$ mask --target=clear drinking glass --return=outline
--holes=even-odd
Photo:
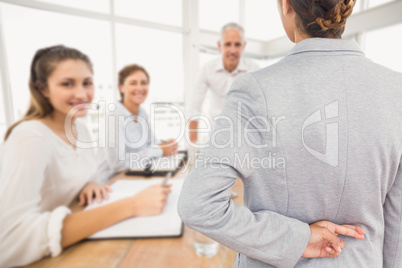
[[[212,257],[216,255],[218,251],[219,247],[219,243],[208,237],[196,231],[194,231],[194,249],[197,255],[205,257]]]

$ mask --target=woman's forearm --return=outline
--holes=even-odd
[[[63,222],[61,245],[64,248],[69,246],[93,234],[125,219],[138,216],[149,216],[161,214],[166,203],[169,193],[171,192],[170,185],[157,184],[148,187],[134,196],[130,197],[90,210],[74,213],[66,216]]]
[[[66,216],[63,222],[61,245],[64,248],[69,246],[97,232],[123,220],[135,216],[135,212],[130,205],[129,199],[125,199],[90,210],[74,213]]]

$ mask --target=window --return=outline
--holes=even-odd
[[[185,140],[180,139],[184,129],[185,123],[182,119],[184,116],[183,110],[182,103],[171,103],[167,105],[164,103],[155,103],[153,106],[153,110],[154,122],[151,121],[151,126],[155,135],[158,139],[165,140],[172,139],[170,138],[176,139],[180,142]]]
[[[392,26],[369,32],[365,35],[365,50],[366,56],[375,62],[400,72],[402,72],[402,61],[399,59],[402,59],[402,37],[398,34],[402,32],[402,24],[398,24]]]
[[[209,61],[215,59],[217,57],[221,57],[219,52],[214,53],[210,52],[200,52],[199,55],[200,55],[199,60],[199,67],[200,71],[203,65]]]
[[[365,0],[368,1],[368,7],[371,8],[378,6],[394,1],[395,0]]]
[[[365,5],[364,1],[368,1],[366,0],[362,0],[357,2],[356,2],[354,7],[353,10],[352,15],[362,11],[362,5]]]
[[[212,31],[216,32],[220,32],[221,27],[226,24],[230,22],[239,22],[239,5],[238,1],[230,0],[221,0],[217,1],[211,0],[199,0],[199,25],[200,29]]]
[[[79,9],[83,9],[96,12],[109,13],[110,11],[110,1],[108,0],[70,0],[66,1],[54,0],[35,0],[38,2],[43,2],[65,6]]]
[[[3,93],[2,85],[1,74],[0,75],[0,113],[0,145],[3,141],[3,138],[7,128],[5,113]]]
[[[249,38],[261,40],[271,40],[280,37],[285,36],[285,32],[283,28],[277,6],[277,1],[257,0],[247,0],[245,8],[245,28],[246,38]]]
[[[170,1],[162,0],[114,0],[115,10],[115,14],[118,16],[122,16],[142,20],[182,27],[182,0],[168,0]]]
[[[101,21],[27,8],[11,5],[1,4],[4,26],[4,34],[5,44],[8,56],[8,60],[12,97],[13,95],[14,117],[17,119],[21,118],[26,111],[29,101],[28,81],[30,72],[30,65],[34,54],[37,49],[53,45],[62,44],[79,49],[90,57],[94,66],[94,79],[96,90],[95,98],[102,99],[113,100],[113,87],[112,76],[113,72],[112,68],[110,30],[110,23]]]
[[[156,28],[160,25],[160,29],[147,27],[146,23],[133,24],[114,23],[113,19],[100,20],[23,7],[18,4],[9,4],[0,2],[3,16],[5,46],[7,53],[14,113],[14,118],[18,120],[25,112],[29,101],[28,82],[30,63],[35,51],[39,48],[57,44],[64,44],[78,49],[89,55],[94,64],[96,93],[94,100],[115,101],[118,94],[115,78],[119,69],[128,64],[137,63],[144,66],[150,72],[151,80],[149,96],[144,107],[149,109],[149,103],[184,103],[184,97],[184,85],[184,66],[183,49],[183,35],[180,31],[183,23],[183,0],[72,0],[68,1],[50,0],[34,0],[29,3],[42,3],[37,7],[45,9],[47,4],[54,4],[72,8],[110,14],[112,4],[116,15],[153,23]],[[198,0],[199,26],[201,30],[220,32],[221,27],[228,22],[242,22],[246,32],[246,38],[264,42],[285,36],[277,7],[277,1],[259,0]],[[402,71],[401,63],[395,60],[401,53],[398,48],[402,42],[396,33],[401,31],[401,25],[396,25],[387,28],[367,33],[366,54],[375,61],[394,69]],[[354,12],[358,12],[363,7],[371,8],[393,1],[391,0],[358,0]],[[208,53],[200,52],[200,67],[209,60],[218,56],[218,52],[209,50]],[[262,68],[280,60],[276,59],[259,59],[255,60]],[[0,109],[0,125],[4,120],[4,105]],[[253,54],[260,53],[258,46],[253,46]],[[205,47],[216,46],[216,43],[206,44],[199,42]],[[115,40],[112,40],[112,25],[115,31]],[[169,27],[179,31],[168,31]],[[386,50],[381,44],[387,44]]]
[[[183,41],[182,34],[128,25],[116,24],[116,54],[118,71],[127,65],[135,63],[144,67],[148,72],[150,76],[150,81],[149,92],[146,104],[154,102],[183,102]],[[149,108],[149,105],[144,105],[144,108]]]

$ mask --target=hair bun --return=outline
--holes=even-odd
[[[347,18],[351,15],[356,0],[290,0],[292,7],[295,11],[300,19],[301,23],[305,31],[309,36],[316,37],[325,37],[330,38],[341,37],[342,33],[343,33]]]
[[[351,15],[353,9],[354,3],[354,1],[348,0],[342,0],[340,1],[335,1],[338,2],[338,3],[323,14],[323,17],[320,17],[316,18],[315,23],[317,23],[323,30],[336,29],[344,27],[346,23],[346,19]],[[318,1],[317,0],[314,2],[318,2],[322,3],[323,1]],[[324,1],[325,2],[332,2],[330,1]]]

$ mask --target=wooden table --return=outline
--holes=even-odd
[[[46,258],[27,267],[36,268],[52,268],[91,267],[102,268],[119,267],[160,268],[219,268],[233,267],[237,253],[219,244],[219,250],[217,255],[211,258],[201,257],[195,254],[193,247],[193,231],[185,225],[183,236],[179,238],[132,239],[98,240],[85,240],[66,249],[59,256],[52,258]],[[233,201],[238,204],[243,204],[243,185],[240,179],[237,179],[233,187],[238,196],[233,198]],[[122,173],[117,176],[110,182],[113,182],[118,179],[136,179],[144,177],[127,176]],[[181,178],[186,177],[187,173],[178,172],[174,178]],[[71,210],[75,211],[82,209],[77,205],[73,205]]]

